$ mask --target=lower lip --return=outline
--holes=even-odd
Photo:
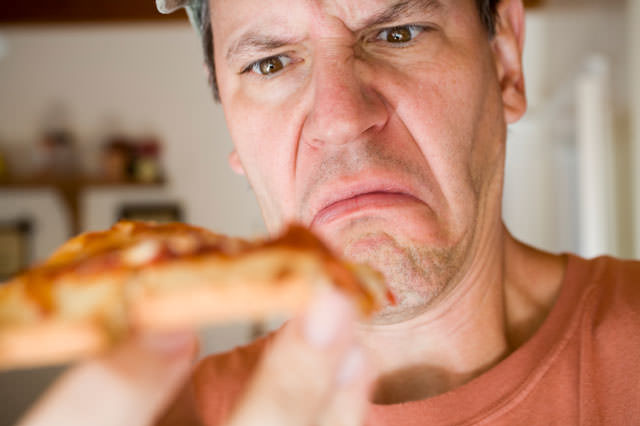
[[[396,207],[402,204],[412,203],[413,204],[421,202],[416,198],[407,194],[395,193],[373,192],[338,201],[323,209],[317,214],[312,223],[312,226],[323,224],[370,209],[379,209],[389,207]]]

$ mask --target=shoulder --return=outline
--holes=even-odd
[[[582,282],[576,284],[583,286],[587,297],[580,299],[583,303],[581,315],[577,348],[580,355],[580,381],[583,385],[581,392],[594,400],[609,398],[607,404],[600,406],[603,415],[612,416],[614,411],[623,412],[633,406],[640,396],[638,381],[640,370],[638,363],[640,356],[640,262],[616,259],[608,256],[589,260],[575,258],[574,265],[578,265],[579,269],[574,270],[574,277],[582,277]],[[635,414],[628,414],[631,419]]]
[[[640,261],[616,259],[612,257],[604,256],[589,260],[573,256],[572,263],[573,269],[568,278],[578,282],[574,283],[590,292],[589,302],[585,312],[591,324],[591,332],[597,336],[609,339],[613,336],[640,338]]]
[[[241,396],[261,358],[262,354],[272,340],[272,334],[248,345],[236,348],[231,351],[206,357],[197,365],[192,376],[192,387],[194,394],[196,406],[200,417],[205,425],[216,425],[221,423],[228,415],[233,408],[236,400]]]
[[[584,285],[593,285],[595,294],[598,300],[597,305],[604,309],[611,308],[626,310],[640,314],[640,261],[619,259],[608,256],[604,256],[589,260],[575,257],[574,265],[576,269],[574,276],[581,277]]]

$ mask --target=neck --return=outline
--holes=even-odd
[[[548,312],[561,282],[562,271],[548,269],[556,263],[547,255],[528,248],[514,240],[500,223],[494,230],[480,240],[485,242],[474,251],[475,255],[454,287],[428,310],[409,320],[391,325],[360,325],[358,332],[360,340],[372,355],[378,379],[373,399],[376,403],[387,404],[422,399],[446,392],[464,384],[497,364],[533,334]],[[531,296],[530,283],[535,283],[534,289],[539,288],[536,278],[523,272],[541,275],[536,271],[544,271],[541,276],[545,281],[546,292],[537,294],[535,304],[527,303]]]

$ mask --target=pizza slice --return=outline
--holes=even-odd
[[[129,221],[121,221],[106,231],[83,234],[68,241],[45,262],[28,270],[0,287],[0,368],[31,366],[65,361],[92,355],[103,351],[133,331],[168,331],[207,324],[249,319],[260,320],[275,314],[295,314],[305,306],[319,286],[334,286],[349,295],[363,314],[371,313],[393,298],[385,288],[381,275],[369,267],[341,261],[307,229],[294,225],[276,239],[251,241],[216,234],[202,228],[179,223],[163,224]]]

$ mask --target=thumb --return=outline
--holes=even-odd
[[[170,335],[143,336],[127,342],[102,358],[86,362],[70,369],[54,384],[20,423],[20,426],[31,426],[61,424],[68,426],[81,425],[105,426],[126,424],[136,426],[149,425],[169,402],[186,379],[191,370],[192,362],[196,353],[196,337],[191,333],[178,333]]]
[[[276,338],[265,354],[244,398],[236,408],[228,426],[296,426],[312,424],[318,424],[340,382],[339,376],[350,349],[353,345],[353,324],[355,316],[352,304],[334,290],[326,290],[318,296],[306,314],[289,322]],[[364,391],[361,397],[366,398]]]
[[[367,363],[363,349],[358,346],[352,346],[347,353],[338,371],[337,380],[337,388],[331,397],[317,424],[324,426],[361,426],[366,418],[369,405],[369,397],[373,376],[367,368]]]

